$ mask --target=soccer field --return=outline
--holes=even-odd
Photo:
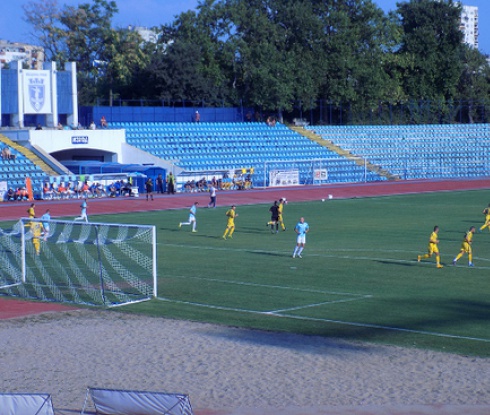
[[[268,205],[237,206],[236,232],[231,239],[223,240],[222,235],[226,225],[226,206],[215,209],[199,208],[197,214],[197,233],[192,233],[189,226],[178,227],[179,222],[187,221],[188,209],[141,213],[92,216],[90,221],[157,225],[158,299],[122,307],[118,311],[142,313],[154,316],[201,321],[257,329],[291,332],[438,350],[490,357],[489,296],[490,234],[487,230],[474,236],[474,268],[469,268],[466,255],[453,267],[452,260],[459,251],[465,231],[472,225],[479,228],[484,221],[483,208],[488,205],[487,191],[466,191],[356,199],[343,199],[287,204],[284,214],[287,231],[272,234],[266,224],[270,217]],[[443,269],[436,269],[434,258],[418,263],[416,255],[426,253],[428,239],[434,225],[438,225]],[[310,229],[302,259],[291,257],[295,242],[294,225],[302,215],[309,224]]]
[[[433,349],[490,357],[489,298],[490,232],[475,234],[473,246],[475,268],[469,268],[466,255],[454,267],[450,264],[459,251],[465,231],[472,225],[479,227],[485,221],[481,211],[488,203],[486,190],[358,199],[334,200],[303,203],[289,203],[285,210],[286,231],[272,234],[265,224],[269,219],[268,205],[238,206],[237,210],[236,229],[233,239],[223,240],[221,236],[226,225],[225,208],[197,210],[198,233],[191,233],[189,227],[178,228],[178,223],[187,219],[187,210],[174,210],[148,214],[99,216],[97,220],[134,223],[156,224],[158,236],[158,300],[124,307],[125,311],[260,329],[286,331]],[[443,269],[436,269],[434,258],[417,263],[417,255],[426,252],[428,238],[435,224],[440,226],[440,246]],[[291,257],[295,243],[294,224],[303,215],[311,227],[302,259]]]

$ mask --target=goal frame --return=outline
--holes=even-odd
[[[38,269],[40,273],[47,271],[32,266],[33,262],[42,266],[43,252],[40,248],[41,262],[33,261],[33,252],[28,253],[27,247],[29,243],[29,230],[31,222],[44,223],[49,223],[51,228],[55,225],[60,227],[53,239],[52,251],[57,251],[59,244],[67,244],[61,238],[65,231],[75,229],[81,233],[86,226],[86,233],[90,235],[87,240],[72,246],[82,252],[87,252],[87,258],[91,262],[90,275],[90,288],[93,293],[97,291],[94,282],[98,274],[99,280],[99,286],[101,301],[88,302],[88,305],[102,305],[110,307],[115,307],[149,300],[158,297],[157,260],[157,248],[156,227],[152,225],[124,224],[95,222],[88,223],[75,221],[51,219],[46,221],[41,218],[21,218],[17,224],[18,228],[10,235],[17,235],[20,255],[17,272],[11,274],[12,283],[0,286],[1,290],[31,283],[35,288],[46,275],[42,274],[39,280],[37,275],[33,278],[29,268],[28,261],[34,271]],[[84,290],[81,286],[74,289],[72,285],[73,276],[68,276],[68,271],[64,281],[63,289],[75,291],[77,289]],[[88,269],[88,264],[80,262],[81,266],[75,263],[73,266],[78,274],[83,275],[83,271]],[[114,269],[108,267],[107,255],[114,255],[110,249],[115,250],[119,256],[112,258],[115,265]],[[108,285],[117,291],[106,290],[111,297],[122,301],[106,302],[105,290]],[[110,239],[109,234],[118,234],[123,227],[123,234],[128,239]],[[115,279],[125,284],[131,293],[126,293],[116,284]],[[58,262],[56,266],[58,270],[65,270],[65,263]],[[139,271],[123,268],[134,263]],[[55,280],[52,284],[53,290],[58,290]],[[73,264],[67,261],[66,270]],[[136,258],[131,257],[130,253],[137,253]],[[108,245],[116,248],[104,247],[108,239]],[[48,298],[48,301],[64,301]],[[37,239],[41,245],[42,236]],[[132,298],[125,301],[123,297]],[[119,273],[113,272],[116,267]],[[100,229],[104,235],[98,234]],[[87,251],[91,249],[91,256]],[[77,303],[79,301],[66,301]],[[30,247],[30,252],[35,249]]]

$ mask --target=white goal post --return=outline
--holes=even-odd
[[[347,158],[331,157],[333,158],[311,159],[271,160],[263,162],[263,176],[262,180],[265,187],[278,187],[302,185],[317,185],[341,182],[366,182],[368,173],[365,159],[355,157]]]
[[[22,217],[9,232],[0,231],[0,261],[2,268],[0,275],[0,293],[15,296],[42,300],[91,305],[115,306],[148,300],[157,296],[156,234],[156,226],[125,224],[119,224],[56,220],[27,219]]]

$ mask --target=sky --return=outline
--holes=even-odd
[[[113,21],[116,27],[125,27],[132,25],[147,27],[152,27],[172,22],[175,16],[184,11],[195,9],[200,0],[115,0],[119,10]],[[17,1],[3,0],[0,9],[0,39],[7,40],[14,42],[36,43],[30,34],[31,27],[23,20],[24,12],[21,6],[28,2],[24,0]],[[479,28],[480,32],[479,41],[481,53],[490,54],[490,0],[463,0],[462,4],[479,7]],[[405,0],[373,0],[385,12],[396,9],[396,3]],[[81,3],[91,3],[91,0],[58,0],[59,4],[76,6]],[[41,1],[35,0],[35,4]]]

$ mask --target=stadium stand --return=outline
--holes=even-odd
[[[305,128],[316,134],[326,141],[337,146],[346,152],[366,159],[371,163],[379,166],[404,179],[470,178],[488,175],[490,164],[488,157],[490,146],[490,124],[459,124],[454,125],[350,126],[309,126]]]
[[[174,160],[176,164],[187,172],[228,172],[253,167],[254,171],[254,183],[260,186],[267,185],[266,172],[266,165],[274,162],[275,169],[287,169],[294,165],[299,169],[300,183],[312,182],[312,160],[336,161],[340,157],[336,153],[281,124],[271,127],[261,123],[148,123],[111,123],[111,128],[125,128],[127,143],[166,160]],[[333,173],[337,168],[339,174],[330,174],[330,182],[359,181],[364,173],[364,167],[351,160],[340,160],[338,169],[334,163],[330,167]],[[378,174],[369,172],[367,180],[383,180]]]
[[[207,189],[199,186],[199,181],[208,181],[215,176],[220,178],[224,189],[249,188],[252,183],[245,180],[243,175],[235,180],[233,176],[240,172],[253,172],[253,187],[271,185],[270,171],[298,170],[298,181],[290,184],[313,184],[318,171],[325,171],[322,183],[359,182],[401,179],[475,178],[488,175],[490,161],[487,156],[490,149],[490,124],[371,126],[299,126],[290,128],[278,122],[273,128],[264,123],[240,122],[193,123],[189,122],[110,122],[110,129],[124,129],[126,143],[177,167],[177,191]],[[15,191],[24,187],[26,176],[31,179],[36,198],[42,198],[43,183],[78,182],[81,177],[96,171],[75,171],[70,165],[63,171],[56,170],[41,153],[27,143],[14,142],[0,133],[0,145],[9,151],[11,155],[2,154],[0,161],[0,182],[5,182]],[[110,172],[123,171],[121,165],[115,165]],[[146,167],[144,173],[155,175],[165,170],[149,172]],[[134,173],[142,170],[129,165]]]

